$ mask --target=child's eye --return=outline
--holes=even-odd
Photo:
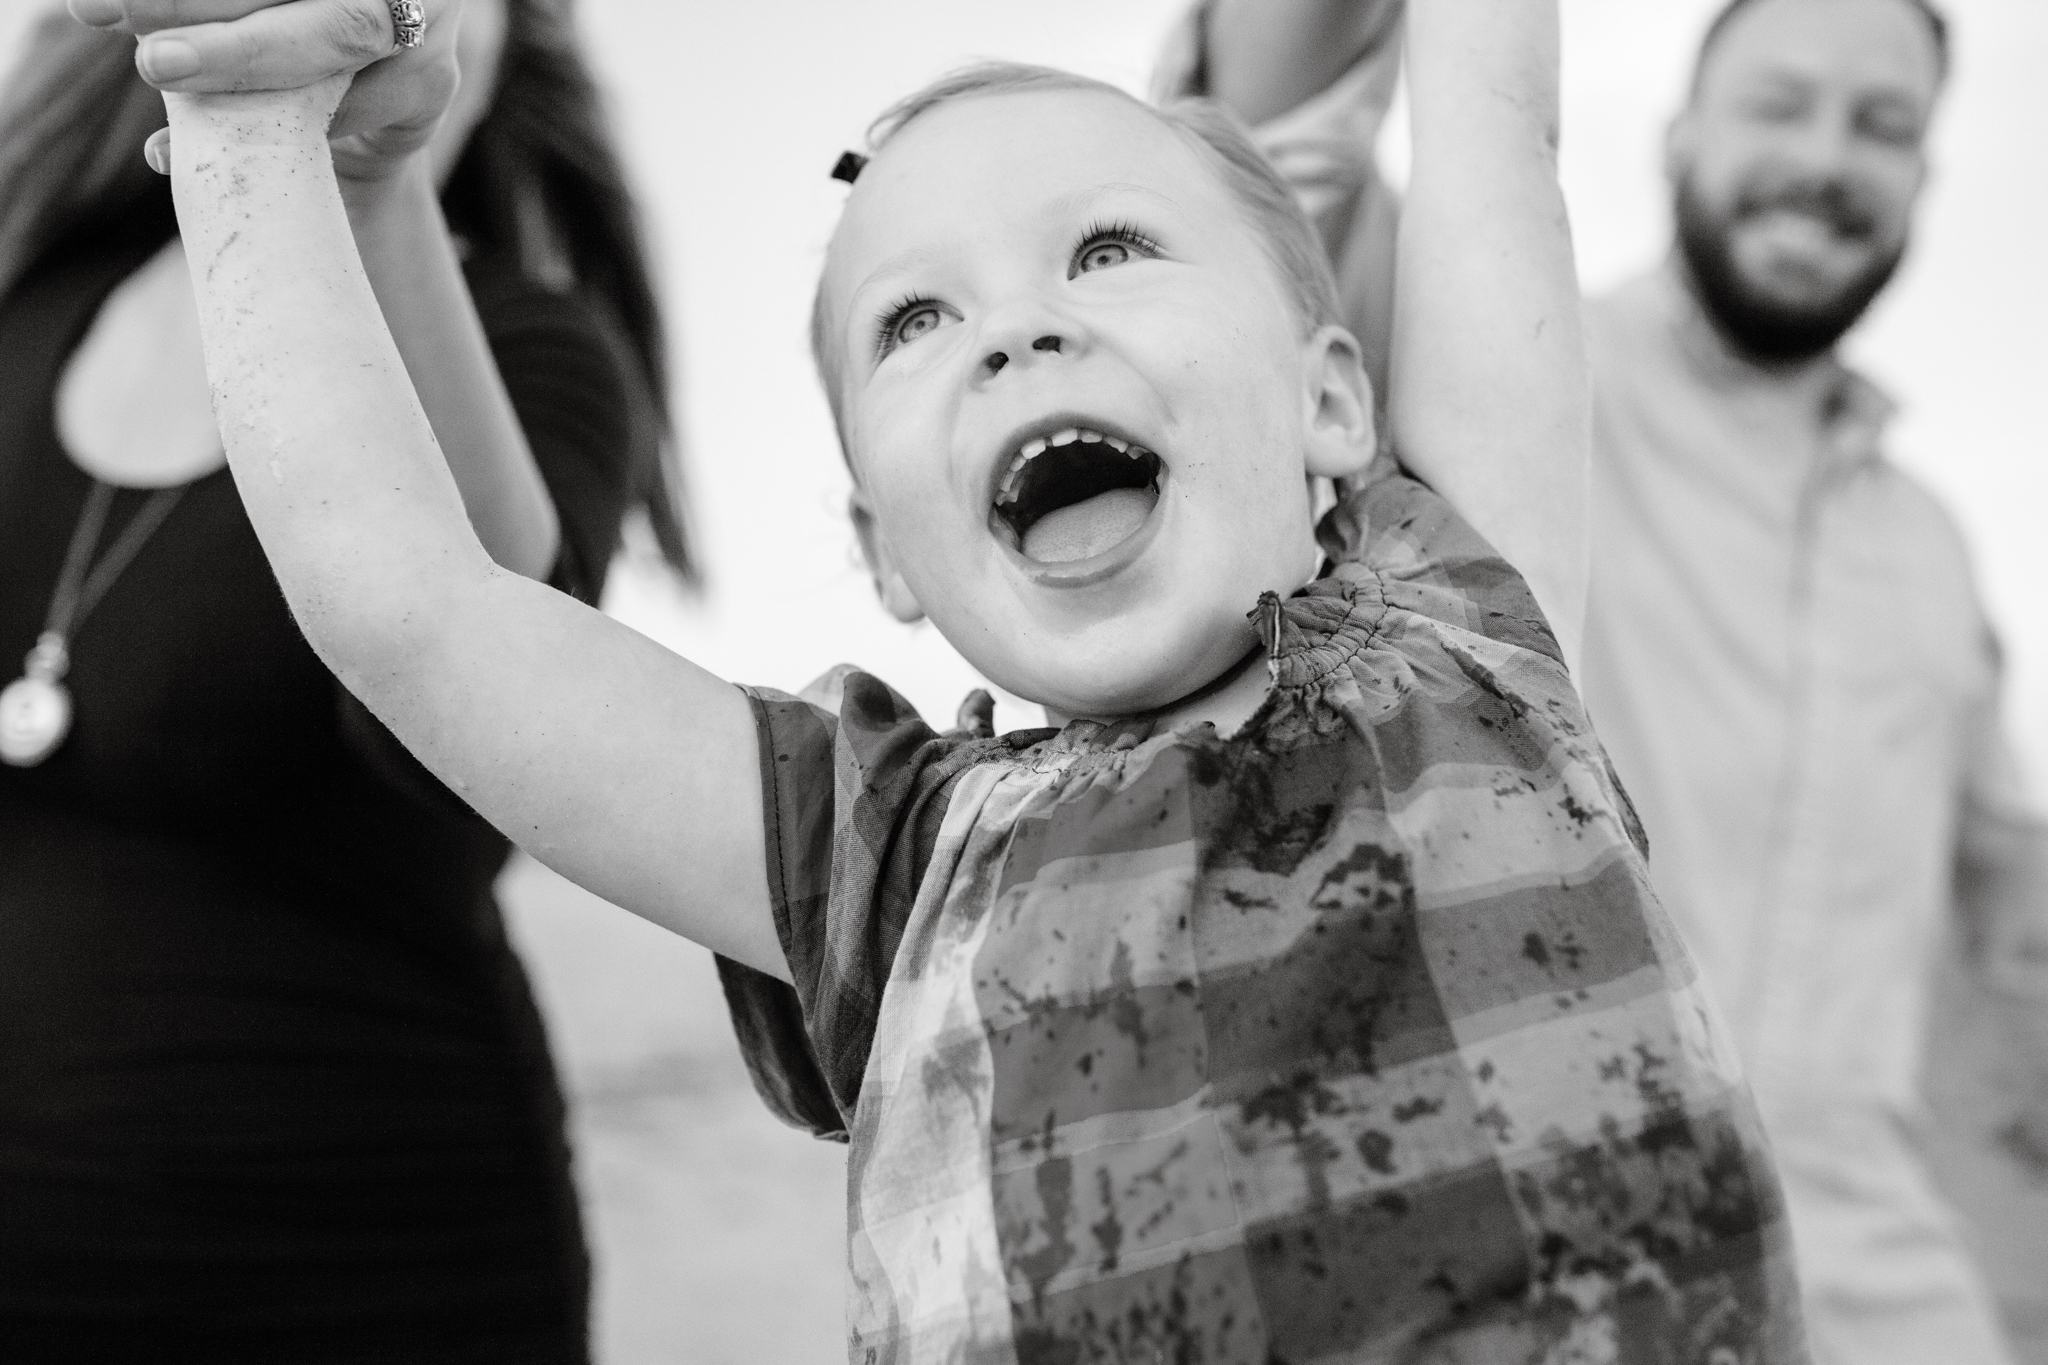
[[[1134,260],[1156,256],[1160,252],[1157,244],[1144,234],[1128,224],[1093,225],[1084,235],[1070,266],[1069,277],[1126,264]]]
[[[896,304],[885,312],[878,327],[877,344],[877,358],[885,356],[899,346],[916,340],[936,330],[945,323],[950,312],[942,305],[929,299],[913,298]]]
[[[1096,244],[1085,251],[1078,263],[1078,271],[1085,272],[1125,263],[1132,255],[1130,248],[1121,242],[1105,241]]]
[[[898,344],[914,340],[937,328],[941,320],[938,308],[927,305],[916,308],[905,315],[894,325],[893,332],[894,339]]]

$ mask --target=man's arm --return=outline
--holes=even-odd
[[[1934,1059],[1952,1073],[1931,1079],[1935,1085],[1980,1085],[1979,1100],[1993,1100],[2002,1152],[1995,1164],[2005,1182],[2018,1175],[2010,1164],[2020,1146],[2048,1150],[2048,823],[2028,804],[2015,757],[1997,719],[1994,700],[1979,711],[1971,770],[1966,775],[1958,823],[1955,894],[1967,954],[1960,973],[1944,981],[1969,997],[1949,1003],[1949,1015],[1975,1021],[1969,1030],[1938,1041],[1950,1050]]]
[[[2038,1013],[2043,1067],[2048,1069],[2048,824],[2029,806],[2015,756],[1997,721],[1995,704],[1987,703],[1978,722],[1971,769],[1967,776],[1959,818],[1956,876],[1957,907],[1987,985]]]
[[[1326,90],[1344,75],[1398,23],[1402,6],[1395,0],[1219,0],[1208,13],[1207,52],[1208,92],[1253,126],[1279,117]]]
[[[1408,7],[1408,71],[1414,144],[1413,168],[1399,238],[1389,414],[1396,451],[1412,469],[1445,496],[1525,577],[1575,671],[1583,632],[1588,572],[1588,477],[1591,430],[1590,382],[1568,221],[1557,179],[1559,35],[1556,0],[1417,0]]]
[[[1385,400],[1391,344],[1398,199],[1377,171],[1377,139],[1394,96],[1400,67],[1401,0],[1200,0],[1174,32],[1155,78],[1155,96],[1165,101],[1199,94],[1222,101],[1250,126],[1254,139],[1295,193],[1324,244],[1337,278],[1343,321],[1360,343],[1378,402]]]

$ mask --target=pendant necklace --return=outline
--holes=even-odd
[[[90,566],[107,519],[115,491],[112,485],[95,479],[75,527],[38,641],[26,657],[23,675],[0,692],[0,761],[19,768],[39,765],[63,743],[70,730],[73,709],[70,694],[62,683],[70,665],[69,640],[74,632],[173,509],[185,486],[157,490],[134,516],[96,566]]]

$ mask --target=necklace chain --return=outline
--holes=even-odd
[[[111,544],[97,566],[90,565],[105,528],[115,491],[111,486],[95,478],[76,523],[47,612],[44,631],[25,659],[23,676],[0,690],[0,761],[17,768],[38,766],[62,745],[70,732],[73,713],[71,698],[62,681],[69,670],[69,635],[90,613],[177,504],[185,488],[181,486],[155,491]]]
[[[155,491],[88,573],[87,567],[102,535],[115,492],[111,485],[95,479],[76,526],[47,613],[44,634],[67,639],[113,585],[176,505],[186,488],[182,485]]]

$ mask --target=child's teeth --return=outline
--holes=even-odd
[[[1020,477],[1028,462],[1050,449],[1080,442],[1104,444],[1134,460],[1152,457],[1152,452],[1148,448],[1089,428],[1075,427],[1061,430],[1047,437],[1031,439],[1019,448],[999,483],[995,501],[998,507],[1016,502],[1021,497]]]
[[[1019,495],[1017,484],[1018,477],[1027,462],[1027,455],[1019,453],[1013,460],[1000,482],[996,502],[1000,505],[1016,501]]]

